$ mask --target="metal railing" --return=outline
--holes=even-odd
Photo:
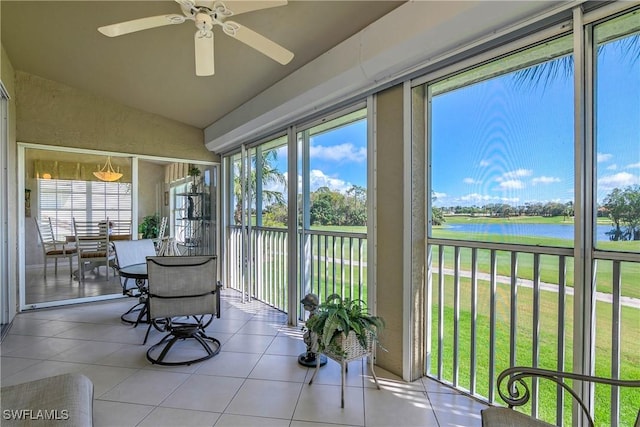
[[[572,371],[573,331],[573,249],[565,248],[514,245],[440,239],[430,239],[428,248],[430,272],[427,288],[429,305],[425,314],[430,328],[427,343],[427,375],[449,384],[461,391],[491,403],[505,404],[497,399],[496,380],[500,371],[515,366],[527,366],[562,371]],[[608,259],[602,253],[596,263],[599,268],[596,281],[598,291],[594,293],[596,318],[595,343],[597,347],[594,372],[598,375],[618,379],[637,379],[638,371],[633,371],[630,364],[637,364],[640,345],[637,338],[640,314],[640,299],[620,296],[625,283],[627,293],[638,293],[632,289],[639,282],[633,277],[639,270],[638,256],[624,256],[620,259]],[[531,399],[524,411],[537,418],[560,425],[571,421],[571,399],[565,399],[565,391],[559,386],[538,384],[538,379],[531,380]],[[640,393],[625,395],[622,404],[619,390],[613,386],[609,391],[601,388],[595,390],[595,409],[610,408],[606,412],[613,425],[618,425],[622,415],[633,421],[636,413],[621,414],[621,409],[640,399]],[[621,346],[621,328],[636,335],[635,344],[628,340]]]
[[[299,251],[302,260],[292,260],[287,251],[288,234],[286,229],[263,227],[251,227],[250,232],[238,226],[229,226],[227,230],[226,256],[227,286],[245,292],[250,296],[286,312],[288,302],[287,271],[290,262],[298,262],[300,293],[301,297],[310,292],[317,294],[322,302],[329,294],[336,293],[349,298],[366,300],[366,234],[308,230],[298,231]],[[250,257],[243,257],[243,253],[250,253]],[[245,235],[249,239],[243,242]]]

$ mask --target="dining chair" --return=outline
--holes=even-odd
[[[106,267],[106,280],[109,280],[109,268],[114,268],[115,253],[109,241],[109,235],[108,220],[99,222],[93,221],[79,221],[74,218],[73,223],[77,252],[79,275],[79,280],[84,283],[86,271],[96,269],[99,273],[99,267],[103,265]]]
[[[66,242],[56,240],[53,230],[51,219],[49,216],[46,221],[40,221],[36,218],[34,218],[38,232],[43,251],[44,261],[44,277],[46,278],[47,274],[48,260],[53,258],[55,262],[55,273],[57,276],[58,262],[59,258],[69,258],[69,274],[72,275],[72,260],[77,251],[74,245],[69,246]]]
[[[216,282],[216,256],[177,256],[165,257],[153,256],[147,257],[149,328],[146,335],[153,326],[168,333],[158,342],[149,348],[146,354],[147,359],[154,364],[174,366],[179,365],[188,365],[210,359],[220,351],[220,341],[206,335],[205,329],[215,317],[220,318],[220,284]],[[193,340],[201,346],[188,346]],[[177,342],[185,343],[174,347]],[[168,357],[170,349],[173,353]]]
[[[152,239],[142,239],[140,240],[121,240],[112,242],[115,250],[117,270],[133,265],[146,263],[146,256],[156,256],[155,244]],[[139,323],[144,314],[144,308],[146,303],[147,285],[146,280],[134,280],[120,276],[123,294],[130,297],[138,298],[140,301],[121,316],[121,320],[127,323],[135,324]],[[136,320],[129,319],[127,316],[135,312],[139,312]]]
[[[156,249],[157,255],[161,256],[165,254],[167,249],[169,238],[168,236],[165,236],[167,228],[168,217],[162,217],[157,237],[153,239]]]
[[[132,240],[132,220],[109,220],[110,240],[113,242],[119,240]]]

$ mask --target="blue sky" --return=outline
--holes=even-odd
[[[573,81],[571,77],[558,77],[546,85],[514,85],[514,74],[497,77],[436,96],[432,103],[432,139],[433,188],[437,206],[480,206],[490,203],[520,204],[555,201],[565,203],[574,199]],[[614,188],[640,184],[640,60],[632,61],[621,57],[623,52],[612,43],[599,55],[597,89],[597,172],[599,201]],[[311,141],[311,191],[323,186],[344,192],[353,184],[366,187],[366,120],[314,136]],[[286,150],[279,150],[278,166],[281,171],[286,170]]]

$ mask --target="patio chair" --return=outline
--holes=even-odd
[[[69,273],[71,277],[73,271],[72,266],[72,259],[75,255],[77,251],[74,246],[68,246],[65,242],[55,240],[53,229],[50,216],[46,221],[41,222],[36,218],[34,218],[43,250],[44,264],[44,277],[46,278],[47,274],[48,260],[53,258],[55,262],[55,273],[57,276],[58,262],[59,258],[69,258]]]
[[[79,221],[74,218],[73,223],[77,252],[79,275],[79,280],[84,283],[85,277],[85,272],[88,270],[99,269],[100,265],[105,265],[106,269],[106,280],[109,280],[109,267],[114,268],[113,262],[115,259],[115,254],[109,242],[108,220],[99,222],[85,221]]]
[[[497,379],[497,389],[500,396],[507,404],[509,408],[493,406],[481,411],[482,427],[527,427],[548,426],[552,425],[512,409],[516,406],[526,405],[532,395],[528,384],[523,380],[527,378],[539,378],[548,380],[557,384],[572,396],[586,418],[586,425],[594,427],[594,421],[585,403],[578,396],[572,386],[567,380],[572,380],[574,386],[576,381],[598,384],[604,384],[616,387],[640,387],[640,380],[621,380],[537,368],[519,366],[506,369],[500,373]],[[640,408],[637,413],[634,427],[640,427]],[[502,381],[506,381],[506,386],[503,390]]]
[[[220,317],[220,285],[216,283],[216,256],[147,257],[148,289],[148,306],[150,322],[147,337],[152,326],[168,332],[159,342],[148,349],[146,356],[151,363],[170,366],[181,365],[188,365],[209,359],[218,354],[221,344],[217,339],[206,335],[205,330],[214,317]],[[173,348],[174,350],[169,361],[166,357]],[[184,346],[173,347],[179,340]],[[194,342],[200,344],[193,347],[187,345]],[[175,357],[181,351],[185,357]]]
[[[132,265],[146,263],[146,257],[156,255],[153,239],[143,239],[141,240],[122,240],[112,242],[115,250],[117,270]],[[121,320],[127,323],[131,323],[137,325],[145,314],[146,296],[147,293],[146,280],[135,280],[120,276],[120,280],[123,294],[130,297],[138,298],[139,302],[132,307],[121,316]],[[130,313],[139,312],[135,321],[127,317]]]

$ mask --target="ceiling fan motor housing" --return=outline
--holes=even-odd
[[[195,23],[198,29],[202,31],[206,32],[210,31],[213,27],[213,22],[212,18],[209,14],[202,12],[198,12],[195,16]]]

